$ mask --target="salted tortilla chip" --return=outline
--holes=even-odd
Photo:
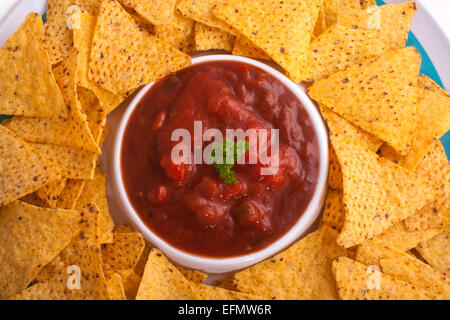
[[[313,33],[313,37],[316,37],[325,31],[327,27],[326,22],[326,17],[325,10],[323,2],[320,8],[319,14],[316,21]]]
[[[335,24],[329,28],[311,42],[308,67],[309,75],[309,80],[315,81],[334,73],[345,69],[353,64],[357,64],[365,60],[386,52],[386,47],[378,38],[379,30],[371,30],[353,29]]]
[[[105,270],[113,270],[134,269],[145,247],[145,242],[142,236],[138,233],[113,233],[113,243],[109,244],[105,244],[102,250],[103,264]]]
[[[385,159],[378,157],[377,154],[367,149],[363,149],[360,144],[354,144],[342,137],[331,135],[332,143],[342,167],[343,179],[344,201],[346,212],[343,229],[338,239],[338,243],[346,248],[356,245],[381,233],[402,220],[415,213],[425,205],[435,200],[436,193],[432,186],[415,174]]]
[[[329,27],[336,23],[338,14],[346,12],[353,9],[361,9],[360,0],[324,0],[323,3],[325,14],[326,26]]]
[[[56,206],[58,208],[71,209],[75,209],[76,203],[82,192],[85,184],[85,180],[67,179],[65,187],[62,191],[58,198]]]
[[[123,283],[120,274],[116,273],[113,273],[112,275],[106,278],[106,285],[108,293],[109,300],[126,300],[126,297]]]
[[[345,250],[337,246],[336,241],[338,232],[325,225],[324,225],[295,244],[290,248],[274,257],[235,274],[234,279],[234,283],[239,291],[248,293],[266,299],[337,299],[337,294],[331,271],[331,261],[337,257],[345,255]]]
[[[199,51],[203,50],[218,49],[229,51],[233,51],[235,36],[227,32],[217,28],[210,27],[204,24],[197,22],[195,25],[195,49]]]
[[[74,47],[78,50],[77,61],[77,85],[90,90],[96,95],[102,108],[104,113],[108,114],[116,108],[121,103],[125,96],[118,96],[103,88],[88,78],[89,60],[90,51],[92,46],[92,39],[93,39],[96,21],[96,17],[86,12],[81,11],[77,13],[79,16],[79,27],[73,29],[73,37]]]
[[[0,159],[0,206],[5,205],[13,201],[31,193],[53,181],[57,180],[61,178],[61,169],[57,166],[51,163],[36,150],[2,125],[0,125],[0,153],[2,156]]]
[[[323,104],[357,126],[385,141],[401,154],[407,154],[411,146],[411,142],[416,124],[417,79],[420,67],[420,55],[414,47],[406,48],[386,53],[374,61],[370,60],[350,67],[344,71],[338,72],[314,83],[308,90],[310,96],[315,100]]]
[[[100,211],[99,224],[99,236],[100,234],[99,243],[112,243],[112,231],[114,227],[114,223],[110,215],[109,210],[108,204],[106,196],[106,175],[100,172],[97,166],[93,179],[86,181],[82,192],[76,202],[76,207],[77,209],[83,206],[88,205],[94,203],[98,206]]]
[[[83,111],[86,115],[87,120],[90,132],[95,142],[99,145],[104,129],[106,125],[106,118],[107,114],[99,102],[99,101],[93,92],[87,89],[78,86],[77,91],[79,100]]]
[[[184,277],[176,267],[169,262],[167,258],[163,255],[159,249],[152,249],[148,258],[143,276],[136,296],[136,300],[193,300],[197,298],[197,296],[194,291],[194,286],[187,280]]]
[[[154,35],[163,41],[167,44],[177,49],[186,54],[190,54],[194,51],[195,47],[194,40],[194,27],[195,21],[182,15],[177,11],[175,11],[172,22],[164,25],[156,25]]]
[[[142,276],[144,272],[145,268],[148,258],[149,254],[153,247],[153,245],[147,240],[145,240],[145,246],[140,258],[134,270],[135,271],[137,275]]]
[[[450,279],[447,278],[434,270],[428,265],[424,263],[410,254],[405,253],[398,257],[387,259],[381,259],[380,262],[383,273],[387,274],[416,286],[426,289],[429,293],[433,295],[433,299],[448,300],[450,296]]]
[[[206,279],[208,276],[207,274],[199,271],[187,269],[182,267],[183,266],[177,266],[177,268],[183,275],[187,280],[191,281],[196,283],[203,284]]]
[[[380,266],[380,259],[389,259],[398,257],[403,255],[405,253],[395,247],[391,246],[391,243],[387,244],[380,240],[375,238],[365,242],[358,246],[356,255],[355,260],[363,264],[367,265],[371,265]]]
[[[71,22],[70,16],[80,10],[85,11],[93,15],[97,15],[100,1],[96,0],[49,0],[46,15],[46,21],[44,25],[45,31],[45,35],[44,39],[46,47],[50,57],[51,64],[56,64],[62,61],[68,57],[73,46],[72,36],[72,32],[68,27],[68,22]]]
[[[416,246],[421,242],[425,241],[432,238],[441,232],[441,229],[431,229],[416,231],[411,231],[407,230],[404,221],[400,221],[379,235],[372,239],[363,243],[374,241],[381,241],[386,245],[392,248],[396,248],[402,251],[406,251],[410,250]]]
[[[7,298],[25,289],[43,267],[62,251],[69,243],[72,237],[78,233],[79,215],[77,211],[68,210],[39,208],[20,201],[16,201],[0,208],[0,298]]]
[[[59,90],[54,77],[51,71],[51,65],[44,46],[42,42],[43,32],[43,27],[41,17],[35,13],[30,13],[16,32],[8,39],[0,50],[0,114],[13,115],[19,115],[35,117],[67,117],[67,112],[62,95]]]
[[[213,14],[213,10],[216,6],[216,5],[225,2],[222,0],[179,0],[176,6],[177,10],[183,15],[198,22],[205,24],[211,27],[220,29],[231,33],[236,35],[236,31],[230,26],[223,21],[219,19]]]
[[[411,25],[412,19],[417,9],[416,3],[412,1],[405,2],[380,6],[371,6],[363,10],[354,10],[350,12],[345,12],[337,16],[337,23],[349,27],[356,29],[376,29],[380,30],[380,40],[384,42],[390,49],[396,49],[403,48],[405,45]]]
[[[325,224],[338,231],[339,232],[342,228],[344,222],[345,210],[343,202],[343,195],[342,190],[335,190],[329,189],[328,191],[324,209],[321,224]]]
[[[55,208],[58,200],[58,198],[64,188],[66,184],[67,179],[63,177],[63,179],[56,180],[51,182],[45,186],[41,188],[36,191],[36,195],[41,199],[47,203],[50,208]]]
[[[328,180],[329,184],[332,189],[341,189],[343,188],[342,175],[341,167],[339,161],[335,152],[332,146],[330,146],[329,149],[329,176]]]
[[[47,144],[31,143],[30,145],[36,150],[40,152],[42,156],[55,165],[61,167],[61,175],[66,178],[75,179],[91,179],[94,177],[97,154],[85,150]]]
[[[157,38],[140,29],[134,20],[115,0],[102,1],[100,12],[98,16],[91,49],[89,67],[89,78],[104,88],[118,95],[160,78],[169,73],[189,65],[190,57],[175,49],[171,48]]]
[[[401,280],[395,278],[385,274],[374,268],[357,262],[345,257],[341,257],[333,262],[333,272],[336,279],[336,283],[340,298],[346,300],[427,300],[432,298],[428,291]]]
[[[21,201],[34,206],[44,208],[50,208],[49,203],[48,205],[47,201],[43,200],[35,194],[37,193],[35,192],[24,197],[20,198],[20,202]]]
[[[127,224],[123,224],[119,226],[114,228],[113,232],[116,233],[130,233],[135,231]]]
[[[260,300],[260,298],[246,293],[242,293],[237,291],[233,291],[225,289],[218,287],[214,287],[206,285],[200,284],[195,284],[195,292],[198,296],[198,300]]]
[[[423,242],[418,245],[416,249],[419,253],[427,262],[431,266],[445,276],[450,278],[450,244],[449,246],[450,229],[446,230],[433,238]]]
[[[243,36],[237,36],[235,40],[233,49],[232,54],[252,58],[269,60],[270,58],[263,50],[257,47],[249,40]]]
[[[257,46],[265,51],[276,62],[287,71],[288,76],[295,82],[299,82],[305,79],[305,73],[307,66],[307,58],[309,51],[309,45],[311,37],[320,8],[321,4],[321,0],[309,0],[300,2],[295,0],[275,1],[231,0],[219,5],[213,10],[215,15],[236,29]]]
[[[173,20],[175,10],[175,6],[176,0],[118,0],[124,6],[134,9],[139,15],[143,17],[151,23],[157,26],[170,24]]]
[[[126,270],[119,270],[115,271],[121,276],[125,292],[125,295],[128,300],[134,300],[136,296],[141,280],[141,277],[135,273],[133,269],[128,269]]]

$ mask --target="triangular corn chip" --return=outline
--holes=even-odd
[[[425,260],[436,270],[450,279],[450,229],[448,229],[433,238],[423,242],[418,245],[416,249]]]
[[[136,11],[139,15],[143,17],[151,23],[155,25],[165,25],[170,24],[173,20],[175,10],[175,6],[176,0],[118,0],[122,5],[132,9]]]
[[[170,23],[163,25],[156,25],[154,28],[154,35],[169,45],[177,49],[186,54],[190,54],[194,51],[195,47],[194,40],[194,29],[195,21],[182,15],[176,10],[173,19]]]
[[[114,270],[134,269],[141,256],[145,246],[145,242],[142,236],[138,233],[113,233],[113,242],[110,244],[105,244],[102,250],[102,254],[104,267],[105,270]]]
[[[204,24],[197,22],[195,25],[195,49],[199,51],[203,50],[218,49],[229,51],[233,51],[235,36],[227,32],[217,28],[210,27]]]

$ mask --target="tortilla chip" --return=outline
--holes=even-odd
[[[68,22],[72,14],[79,10],[87,11],[89,13],[93,15],[97,15],[100,1],[96,0],[49,0],[46,15],[46,21],[44,25],[45,31],[44,39],[48,53],[49,53],[51,64],[56,64],[67,58],[73,46],[72,33],[68,26]],[[70,8],[72,6],[78,6]]]
[[[338,189],[340,190],[343,188],[342,173],[340,164],[336,154],[332,146],[330,146],[329,149],[329,174],[328,181],[330,188],[334,189]]]
[[[323,2],[320,8],[319,14],[317,19],[316,22],[313,33],[313,37],[316,37],[325,31],[327,27],[326,22],[326,16],[324,6]]]
[[[121,103],[125,96],[118,96],[104,89],[93,81],[89,80],[88,76],[89,62],[89,57],[93,39],[96,21],[96,17],[89,14],[89,13],[80,11],[78,14],[80,23],[78,28],[73,28],[73,37],[74,47],[78,50],[77,63],[77,83],[78,85],[90,90],[96,95],[102,108],[104,113],[108,114],[116,108]]]
[[[170,24],[174,20],[174,16],[175,6],[176,0],[118,0],[124,6],[134,9],[139,15],[143,17],[151,23],[157,26]]]
[[[177,268],[170,263],[160,250],[155,248],[150,253],[140,285],[137,293],[136,300],[193,300],[197,298],[197,296],[194,291],[193,285],[186,280]]]
[[[58,200],[58,198],[62,191],[65,187],[67,179],[63,177],[63,179],[53,181],[41,188],[36,191],[36,195],[41,199],[47,203],[50,208],[55,208]]]
[[[249,40],[243,36],[237,36],[235,40],[233,49],[232,54],[247,57],[259,59],[263,59],[267,60],[271,59],[263,50],[257,47]]]
[[[417,77],[420,67],[420,55],[414,47],[410,47],[386,53],[376,60],[370,60],[350,67],[346,70],[336,73],[316,82],[309,88],[308,92],[313,99],[323,104],[357,126],[385,141],[401,154],[407,154],[411,146],[411,142],[416,123]]]
[[[114,223],[110,215],[109,210],[108,204],[106,196],[106,175],[100,172],[98,168],[95,170],[95,174],[93,180],[87,180],[84,186],[83,190],[76,203],[76,209],[80,208],[83,206],[88,205],[94,203],[98,206],[100,211],[99,224],[99,237],[100,235],[99,243],[112,243],[112,231],[114,227]]]
[[[191,19],[183,16],[177,11],[175,11],[172,22],[168,24],[164,25],[159,25],[155,26],[155,36],[163,41],[169,45],[177,49],[186,54],[191,54],[194,50],[194,26],[195,22]]]
[[[89,65],[89,78],[104,88],[118,95],[160,78],[167,74],[189,65],[190,60],[188,56],[173,48],[167,48],[167,45],[155,37],[140,29],[134,20],[115,0],[102,1],[93,39]]]
[[[49,204],[45,201],[40,198],[36,195],[36,192],[33,193],[28,195],[24,197],[20,198],[20,202],[21,201],[34,206],[44,208],[50,208]]]
[[[17,298],[24,299],[38,295],[40,299],[47,300],[108,300],[108,293],[102,268],[101,253],[98,245],[88,245],[84,239],[74,238],[71,243],[40,272],[34,281],[36,284],[27,289]],[[32,294],[36,290],[41,292]],[[67,286],[69,282],[72,286]]]
[[[123,285],[124,286],[125,294],[127,300],[134,300],[136,296],[141,280],[141,277],[136,274],[133,269],[129,269],[125,270],[121,270],[115,271],[121,276]]]
[[[428,291],[380,272],[373,268],[357,262],[345,257],[341,257],[333,262],[333,272],[336,279],[336,283],[340,298],[346,300],[427,300],[432,298]]]
[[[428,265],[411,255],[406,253],[398,257],[387,259],[381,259],[380,262],[383,273],[387,274],[416,286],[426,289],[429,293],[433,295],[433,299],[448,300],[450,296],[450,279],[447,278],[434,270]]]
[[[290,248],[274,257],[235,274],[234,279],[234,283],[239,291],[248,293],[266,299],[337,299],[337,294],[331,271],[331,263],[333,259],[346,254],[345,250],[337,246],[336,241],[338,234],[336,231],[324,225],[295,244]]]
[[[224,31],[236,34],[235,30],[223,21],[219,19],[213,14],[213,10],[218,3],[225,2],[222,0],[179,0],[176,6],[177,10],[183,15],[198,22],[205,24],[211,27],[220,29]]]
[[[398,257],[403,255],[404,252],[392,246],[388,245],[382,241],[376,238],[365,242],[358,246],[356,255],[355,260],[363,264],[368,265],[380,266],[380,259],[389,259]]]
[[[135,268],[134,269],[137,275],[142,276],[144,272],[145,268],[148,258],[150,252],[153,247],[153,245],[147,240],[145,240],[145,247],[141,256]]]
[[[208,276],[207,274],[199,271],[186,269],[180,266],[177,266],[177,268],[183,275],[186,279],[192,282],[198,283],[199,284],[203,284]]]
[[[195,49],[199,51],[204,50],[217,49],[229,51],[233,51],[235,36],[227,32],[217,28],[210,27],[204,24],[197,22],[195,25]]]
[[[243,293],[235,291],[227,290],[222,288],[209,286],[207,285],[197,284],[193,287],[195,287],[195,291],[198,296],[197,300],[260,300],[260,298],[247,293]]]
[[[93,92],[87,89],[78,86],[77,91],[78,97],[80,102],[82,111],[86,116],[89,129],[93,138],[95,142],[99,145],[104,129],[106,125],[106,117],[107,115],[103,108],[100,104],[99,101]]]
[[[106,278],[106,283],[109,299],[110,300],[127,300],[126,297],[123,283],[120,274],[116,273],[113,273],[112,275]]]
[[[356,245],[381,233],[402,220],[415,213],[425,205],[435,199],[436,193],[433,187],[416,175],[389,161],[379,157],[373,152],[367,149],[362,149],[360,145],[352,143],[341,137],[332,135],[331,140],[342,167],[343,177],[344,202],[346,209],[344,225],[337,242],[346,248]]]
[[[448,278],[450,278],[450,244],[449,246],[450,229],[446,230],[433,238],[423,242],[418,245],[416,249],[419,253],[427,262],[431,266],[436,270]]]
[[[336,23],[338,14],[346,12],[353,9],[361,9],[360,0],[324,0],[323,2],[326,24],[326,26],[329,27]]]
[[[377,5],[375,0],[360,0],[361,8],[364,9],[365,9],[371,6]]]
[[[364,10],[355,10],[337,15],[337,23],[349,27],[356,29],[379,29],[380,40],[384,42],[391,50],[396,49],[403,48],[405,45],[411,25],[412,19],[417,9],[416,3],[413,1],[409,1],[400,3],[380,6],[371,6]]]
[[[295,0],[276,1],[230,0],[223,4],[219,4],[213,11],[215,15],[236,29],[251,41],[257,46],[265,51],[276,62],[287,71],[290,78],[295,82],[299,82],[305,79],[305,71],[307,68],[307,58],[309,51],[309,44],[316,20],[318,16],[321,4],[321,0],[308,0],[299,2]]]
[[[0,114],[13,115],[19,115],[35,117],[67,117],[67,112],[62,95],[59,90],[54,77],[51,71],[51,65],[44,46],[42,42],[43,32],[43,27],[41,17],[35,13],[30,13],[16,32],[8,39],[0,50]]]
[[[425,241],[432,238],[441,232],[441,229],[432,229],[417,231],[408,231],[403,220],[399,222],[371,240],[366,242],[370,242],[374,240],[383,242],[386,245],[392,248],[396,248],[402,251],[406,251],[410,250],[416,246],[421,242]]]
[[[135,231],[127,224],[123,224],[119,226],[114,228],[113,232],[116,233],[131,233]]]
[[[2,125],[0,125],[0,153],[2,156],[0,159],[0,206],[5,205],[28,194],[32,193],[51,182],[61,178],[61,169],[48,161],[36,150]]]
[[[78,233],[79,215],[77,211],[49,209],[34,207],[18,200],[0,208],[0,298],[4,299],[25,289],[38,273],[40,269],[48,263],[68,245],[72,237]]]
[[[114,270],[134,269],[145,247],[145,242],[142,236],[138,233],[113,233],[113,243],[109,244],[105,244],[102,250],[103,262],[103,266],[105,270]]]
[[[40,152],[50,163],[54,163],[54,166],[59,166],[61,169],[61,175],[66,178],[75,179],[92,179],[94,176],[97,154],[89,152],[85,150],[47,144],[31,143],[30,145],[36,150]]]
[[[386,52],[386,48],[384,44],[378,40],[378,35],[379,31],[375,30],[364,30],[354,29],[342,26],[336,24],[332,26],[311,42],[308,67],[309,75],[309,80],[315,81],[347,68],[353,64],[357,64],[365,60]]]
[[[329,189],[328,191],[322,218],[321,224],[325,224],[336,230],[340,232],[342,228],[344,222],[345,210],[343,202],[343,197],[342,190],[335,190]]]
[[[67,179],[65,187],[62,191],[58,198],[56,206],[58,208],[71,209],[75,209],[76,203],[82,192],[85,184],[84,180]]]

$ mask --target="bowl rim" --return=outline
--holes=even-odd
[[[157,235],[144,223],[130,202],[124,186],[121,167],[121,156],[123,137],[130,118],[139,102],[156,82],[152,82],[141,88],[128,105],[125,112],[120,120],[113,144],[113,191],[117,197],[119,206],[135,229],[143,234],[144,238],[148,240],[171,259],[183,266],[213,274],[225,273],[245,268],[268,258],[285,249],[298,239],[306,235],[320,215],[327,189],[328,171],[329,164],[328,159],[328,135],[324,122],[312,100],[307,96],[305,88],[301,85],[297,85],[280,72],[267,64],[253,59],[237,56],[222,54],[211,54],[192,58],[191,66],[207,62],[218,61],[232,61],[246,63],[261,69],[275,77],[290,89],[300,101],[311,119],[318,139],[320,156],[319,173],[316,188],[310,201],[303,214],[287,232],[278,239],[264,248],[251,253],[238,256],[220,258],[202,256],[187,252],[173,246]]]

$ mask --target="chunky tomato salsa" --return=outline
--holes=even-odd
[[[157,82],[140,101],[127,124],[122,147],[121,160],[122,174],[129,199],[135,209],[150,229],[164,240],[183,251],[209,257],[231,257],[250,253],[268,246],[288,231],[300,218],[311,199],[317,183],[319,167],[319,153],[318,140],[309,115],[296,97],[283,83],[261,69],[243,63],[222,61],[198,64],[177,72]],[[194,145],[195,123],[200,123],[203,134],[208,129],[217,129],[225,136],[227,129],[257,130],[268,129],[266,145],[271,141],[271,129],[279,129],[278,170],[273,170],[273,174],[262,174],[261,168],[271,166],[256,156],[257,162],[243,161],[225,164],[174,160],[172,152],[181,140],[172,141],[174,130],[187,129]],[[240,141],[244,147],[241,156],[250,159],[249,141]],[[201,141],[201,147],[206,148],[212,141]],[[232,147],[239,144],[238,140],[229,142]],[[259,135],[257,144],[264,145],[262,139]],[[188,152],[195,153],[193,147]],[[275,149],[269,148],[269,154]]]

